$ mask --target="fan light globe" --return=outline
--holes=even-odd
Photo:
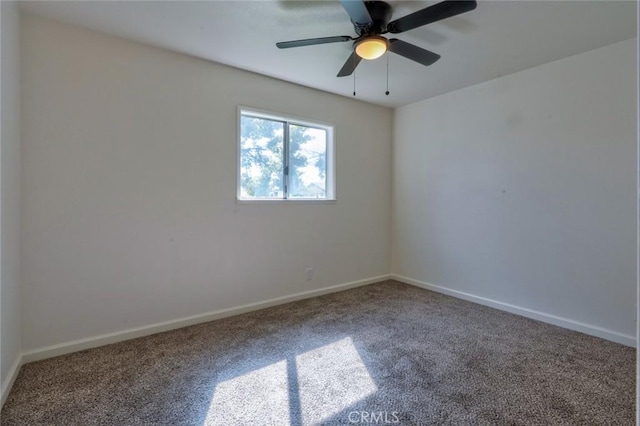
[[[356,54],[363,59],[371,60],[376,59],[380,57],[387,51],[388,43],[387,39],[383,37],[377,36],[370,36],[358,42],[355,47]]]

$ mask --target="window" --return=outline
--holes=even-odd
[[[239,200],[335,200],[334,173],[334,157],[333,126],[275,115],[239,107],[238,178],[237,196]]]

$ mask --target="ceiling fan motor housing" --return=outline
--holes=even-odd
[[[361,25],[353,21],[355,32],[360,36],[365,36],[373,34],[376,35],[386,32],[387,24],[391,18],[392,14],[392,9],[390,5],[383,1],[365,1],[364,3],[373,22],[372,24]]]

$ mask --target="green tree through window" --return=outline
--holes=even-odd
[[[242,111],[240,118],[240,167],[239,180],[240,188],[239,199],[331,199],[333,194],[327,180],[328,155],[331,129],[325,126],[296,123],[283,119],[253,115]]]
[[[282,198],[284,189],[283,161],[284,149],[284,123],[275,121],[245,116],[241,116],[241,186],[244,194],[252,198]]]

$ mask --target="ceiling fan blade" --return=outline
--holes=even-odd
[[[472,10],[476,8],[477,4],[476,0],[446,0],[410,14],[388,23],[387,28],[390,33],[400,33],[434,22],[458,15]]]
[[[421,48],[412,44],[396,39],[389,39],[389,46],[388,50],[394,53],[419,63],[423,65],[428,66],[436,62],[441,57],[438,54]]]
[[[313,45],[324,44],[329,43],[350,41],[354,39],[349,36],[335,36],[331,37],[327,37],[307,39],[298,40],[281,42],[276,43],[276,46],[281,49]]]
[[[343,77],[351,75],[355,70],[359,63],[360,63],[361,59],[354,51],[349,57],[337,75],[337,77]]]
[[[349,16],[352,22],[361,25],[373,24],[373,21],[365,5],[364,1],[360,0],[339,0]]]

